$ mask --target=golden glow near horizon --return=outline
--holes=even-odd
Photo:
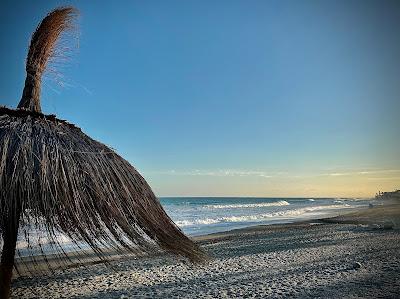
[[[400,188],[400,169],[376,169],[374,170],[342,171],[321,172],[317,174],[278,172],[272,173],[260,171],[224,170],[208,171],[197,170],[191,171],[177,171],[153,172],[147,174],[150,184],[153,180],[158,182],[152,186],[157,196],[231,196],[262,197],[373,197],[379,191],[392,191]]]

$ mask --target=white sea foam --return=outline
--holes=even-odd
[[[308,201],[314,202],[315,200],[316,199],[310,198],[309,197]]]
[[[291,204],[284,200],[279,201],[267,203],[259,203],[239,204],[232,204],[222,205],[218,204],[206,205],[203,207],[210,209],[230,209],[249,208],[269,207],[276,206],[287,206]]]
[[[30,247],[36,247],[40,244],[41,246],[49,244],[53,244],[57,243],[61,245],[62,244],[68,244],[73,243],[71,239],[65,235],[60,233],[61,234],[57,234],[55,238],[51,239],[46,236],[34,237],[30,237],[29,242],[28,242],[24,239],[18,240],[16,245],[16,249],[22,249]]]
[[[269,213],[258,214],[254,215],[230,216],[221,217],[190,220],[177,221],[176,224],[181,227],[212,224],[220,223],[247,222],[261,222],[265,220],[278,219],[286,219],[295,218],[301,216],[309,216],[313,213],[324,211],[335,210],[346,208],[350,208],[350,205],[329,205],[325,206],[320,206],[300,208],[291,210],[278,211]]]
[[[315,206],[315,202],[305,206],[304,201],[300,201],[298,206],[295,201],[290,203],[285,200],[276,200],[272,202],[249,203],[245,200],[240,203],[234,204],[230,203],[226,204],[211,204],[200,206],[192,206],[189,201],[185,205],[176,206],[172,205],[172,209],[168,212],[177,225],[182,228],[188,233],[200,233],[213,231],[214,228],[227,229],[231,226],[235,226],[247,223],[265,223],[279,221],[294,221],[297,219],[310,219],[320,217],[336,211],[354,206],[352,202],[337,198],[335,198],[336,202],[332,203],[332,199],[325,201],[317,201],[327,203]],[[21,233],[18,239],[17,249],[24,250],[28,248],[37,248],[40,243],[46,250],[51,250],[54,240],[48,238],[46,231],[39,224],[39,228],[26,226],[21,229]],[[56,242],[64,248],[68,248],[74,244],[68,237],[60,232],[56,232]],[[29,232],[29,245],[22,233],[25,230]],[[312,203],[313,199],[306,199]],[[273,209],[268,209],[268,207],[276,207]]]
[[[208,218],[204,218],[206,219],[197,219],[192,221],[188,220],[175,221],[175,224],[181,227],[196,225],[201,225],[214,224],[220,222],[218,219]]]

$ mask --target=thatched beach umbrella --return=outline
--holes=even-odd
[[[62,232],[74,241],[87,243],[100,256],[104,257],[104,250],[107,246],[131,252],[142,253],[153,252],[160,248],[188,258],[193,261],[201,261],[205,256],[203,251],[181,232],[168,216],[144,179],[130,164],[111,149],[86,135],[77,127],[52,115],[41,114],[40,93],[41,78],[50,58],[54,55],[57,43],[62,33],[69,29],[77,12],[73,7],[57,8],[47,15],[38,26],[32,37],[26,63],[27,75],[22,97],[17,110],[0,107],[0,230],[3,240],[0,274],[0,298],[6,298],[9,294],[18,230],[35,228],[44,230],[59,252],[63,251],[56,234]],[[29,231],[24,236],[29,244]]]

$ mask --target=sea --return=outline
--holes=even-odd
[[[369,207],[370,199],[338,198],[271,198],[237,197],[164,197],[159,199],[166,211],[173,221],[187,234],[193,236],[220,232],[257,225],[262,225],[279,224],[337,216],[350,211]]]
[[[195,236],[227,231],[258,225],[264,225],[281,224],[337,216],[352,211],[367,208],[370,203],[379,204],[377,200],[369,199],[341,198],[265,198],[243,197],[163,197],[159,199],[166,212],[179,228],[189,236]],[[54,244],[41,230],[30,230],[30,243],[26,243],[23,232],[18,236],[17,251],[19,256],[34,255],[39,255],[43,253],[52,253],[55,249]],[[90,248],[87,244],[81,243],[75,244],[66,236],[60,232],[56,232],[57,238],[64,251],[67,252]]]

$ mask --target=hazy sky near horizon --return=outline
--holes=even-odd
[[[90,136],[114,148],[143,174],[158,196],[247,196],[288,197],[372,196],[379,190],[400,189],[400,46],[400,2],[396,1],[292,1],[2,1],[0,5],[0,66],[0,105],[15,107],[20,99],[25,77],[24,62],[31,33],[48,11],[59,5],[74,5],[81,11],[79,47],[72,55],[72,60],[61,69],[63,87],[49,75],[45,77],[42,93],[42,107],[45,113],[53,113],[78,125]]]

